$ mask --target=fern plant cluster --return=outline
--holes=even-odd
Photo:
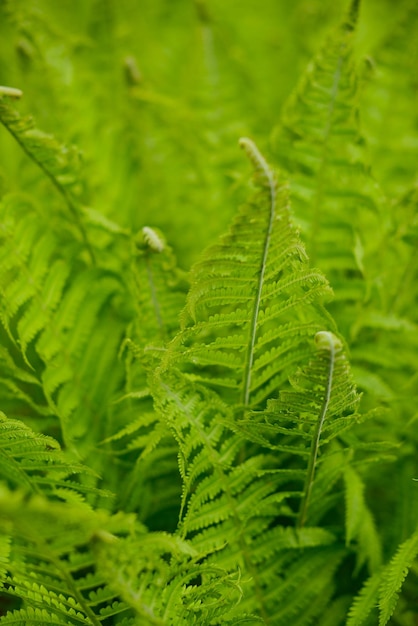
[[[418,361],[417,82],[418,9],[414,0],[337,3],[328,0],[266,1],[257,9],[251,1],[91,0],[58,3],[45,0],[0,2],[0,57],[4,70],[0,92],[0,153],[0,624],[119,626],[235,625],[304,626],[415,626],[418,619],[418,454],[417,419]]]

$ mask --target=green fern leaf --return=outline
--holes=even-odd
[[[379,626],[384,626],[388,623],[394,612],[399,596],[400,591],[407,575],[418,554],[418,530],[412,536],[399,546],[398,550],[392,560],[384,569],[382,574],[379,598],[379,607],[380,611]]]
[[[183,329],[170,346],[167,362],[182,366],[192,380],[198,380],[219,388],[228,387],[228,398],[243,406],[255,406],[271,395],[306,354],[306,338],[322,328],[325,315],[319,303],[331,294],[324,278],[317,270],[309,269],[305,252],[289,216],[287,187],[276,183],[274,174],[251,140],[244,139],[240,142],[255,166],[258,191],[254,198],[242,209],[230,231],[218,244],[208,249],[203,259],[192,271],[192,285],[183,314]]]
[[[350,14],[329,38],[308,67],[298,87],[285,105],[281,121],[274,133],[274,150],[290,181],[292,202],[305,236],[307,251],[312,262],[324,272],[335,292],[336,302],[332,310],[338,308],[338,302],[343,301],[346,305],[337,309],[346,324],[351,326],[352,318],[346,311],[347,302],[360,301],[365,297],[365,278],[370,278],[370,269],[375,266],[367,261],[381,254],[382,220],[379,216],[380,195],[375,183],[369,174],[364,147],[365,142],[358,124],[358,79],[353,47],[359,2],[355,1],[352,5]]]
[[[381,582],[381,572],[377,571],[368,579],[360,592],[355,599],[349,611],[346,626],[361,626],[367,621],[368,617],[373,610],[377,609],[379,593],[379,589]]]
[[[160,232],[149,227],[144,227],[137,237],[134,254],[133,278],[135,282],[134,291],[138,309],[138,321],[134,340],[139,341],[144,345],[149,342],[151,350],[155,341],[155,347],[172,338],[179,328],[179,312],[184,304],[187,283],[182,273],[178,268],[172,251],[165,241]]]
[[[8,419],[4,414],[0,413],[0,478],[12,486],[22,488],[33,493],[42,493],[52,498],[58,498],[66,501],[78,496],[78,502],[83,503],[85,493],[94,492],[98,494],[106,495],[106,493],[75,482],[69,478],[85,475],[94,476],[94,472],[82,465],[69,461],[61,450],[58,442],[51,437],[36,433],[19,420]]]
[[[252,413],[237,422],[237,428],[249,440],[277,451],[285,455],[283,461],[289,469],[289,454],[295,464],[296,458],[305,459],[306,471],[302,474],[304,483],[298,518],[298,525],[301,529],[305,523],[318,461],[318,454],[328,441],[323,435],[332,424],[335,433],[343,432],[357,423],[357,409],[360,398],[357,393],[340,340],[330,332],[321,331],[316,334],[316,351],[307,366],[290,379],[292,389],[281,391],[279,400],[270,400],[265,411]],[[343,426],[340,430],[335,426],[339,420],[343,420]],[[301,461],[293,469],[301,469]],[[326,494],[321,491],[321,498]],[[327,457],[322,454],[321,460]]]
[[[64,199],[72,219],[76,223],[81,238],[91,260],[94,261],[94,255],[93,250],[88,240],[80,209],[80,202],[83,198],[84,190],[80,175],[80,155],[74,148],[70,149],[58,143],[55,138],[42,132],[36,128],[33,121],[30,117],[22,118],[19,113],[8,104],[4,94],[0,94],[0,121],[10,133],[25,152],[36,164],[48,178]]]
[[[348,546],[353,539],[358,539],[358,561],[357,568],[359,569],[366,560],[368,562],[370,573],[373,573],[381,567],[382,561],[382,550],[379,536],[376,529],[372,515],[366,504],[364,494],[364,485],[359,475],[351,466],[347,466],[344,471],[346,503],[346,543]]]
[[[125,297],[123,284],[116,275],[106,270],[80,267],[74,258],[68,258],[53,233],[47,229],[33,207],[15,196],[9,196],[0,206],[2,251],[0,257],[0,277],[3,293],[0,309],[3,326],[28,367],[37,371],[32,376],[41,389],[49,411],[43,410],[60,418],[66,444],[86,433],[86,413],[92,415],[105,400],[102,389],[108,388],[108,399],[115,388],[108,384],[111,371],[115,387],[120,378],[122,367],[115,367],[116,354],[127,322],[114,311],[113,302]],[[13,367],[14,360],[9,353],[10,386],[16,385],[15,378],[23,378],[18,368]],[[106,384],[105,388],[99,383],[105,378]]]
[[[184,541],[164,533],[148,533],[134,518],[120,513],[114,516],[77,505],[57,503],[40,496],[27,499],[22,492],[12,492],[0,486],[0,530],[11,536],[10,559],[5,550],[3,561],[5,571],[3,593],[24,599],[24,607],[1,618],[0,623],[36,623],[43,619],[45,623],[86,624],[90,626],[99,626],[104,620],[113,619],[118,623],[177,624],[190,623],[186,618],[196,614],[195,623],[210,624],[215,616],[227,613],[239,601],[240,591],[238,578],[229,576],[219,568],[191,563],[197,556],[195,550]],[[196,587],[191,580],[202,575],[202,585]]]
[[[57,626],[67,626],[68,624],[83,623],[88,623],[80,620],[78,616],[77,621],[67,621],[69,616],[59,616],[54,613],[42,608],[35,608],[29,607],[26,609],[17,610],[7,613],[6,616],[1,617],[0,623],[3,624],[17,626],[44,626],[48,625]]]

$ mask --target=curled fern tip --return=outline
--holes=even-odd
[[[164,249],[165,245],[162,239],[155,230],[149,227],[143,227],[142,231],[145,242],[147,243],[150,249],[156,252],[161,253]]]
[[[338,350],[342,350],[342,343],[332,332],[328,331],[318,331],[315,336],[315,343],[318,349],[324,349],[332,351]]]

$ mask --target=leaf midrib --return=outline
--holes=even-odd
[[[267,182],[269,193],[269,202],[270,206],[268,227],[264,241],[262,258],[259,271],[259,277],[250,326],[250,334],[247,349],[243,391],[243,402],[244,406],[248,406],[250,402],[251,385],[252,377],[252,369],[254,360],[255,346],[262,291],[263,289],[268,256],[276,209],[276,185],[273,174],[263,157],[256,151],[255,156],[260,170]]]

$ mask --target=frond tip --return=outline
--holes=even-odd
[[[6,86],[0,86],[0,97],[5,96],[17,99],[19,99],[22,97],[23,93],[20,89]]]
[[[260,173],[264,176],[274,197],[275,184],[274,175],[266,160],[252,140],[244,137],[239,139],[239,145],[246,153],[254,167],[255,171]]]
[[[331,332],[327,331],[318,331],[315,336],[315,342],[317,349],[323,349],[328,350],[333,353],[342,349],[342,344],[340,340]]]
[[[149,227],[145,226],[142,230],[144,240],[150,249],[153,251],[160,253],[164,250],[165,246],[164,242],[161,236],[153,229]]]

